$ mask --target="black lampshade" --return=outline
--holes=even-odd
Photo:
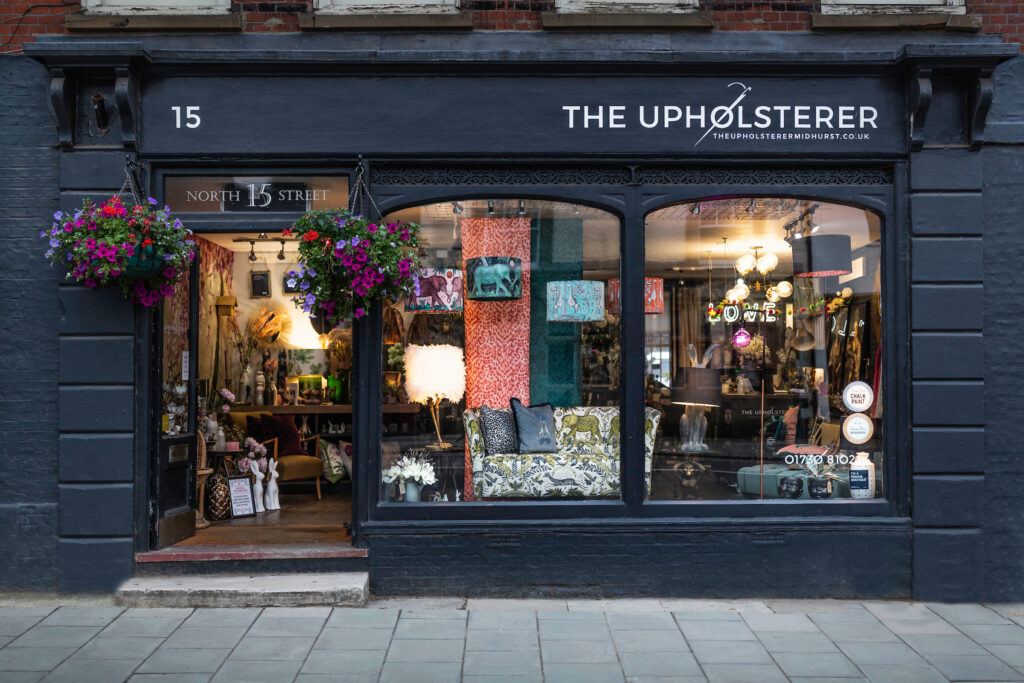
[[[671,399],[673,403],[688,405],[719,406],[721,397],[721,370],[713,368],[686,367],[678,370],[675,376],[671,390]]]
[[[852,253],[851,240],[850,235],[824,234],[807,236],[803,239],[793,241],[793,272],[795,277],[816,278],[845,275],[852,273]]]

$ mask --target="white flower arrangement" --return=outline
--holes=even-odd
[[[383,471],[382,476],[384,483],[390,484],[397,480],[402,483],[411,481],[426,486],[433,484],[437,481],[433,466],[429,463],[415,458],[410,458],[406,456],[390,467]]]

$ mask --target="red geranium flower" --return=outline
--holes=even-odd
[[[308,242],[311,241],[315,241],[320,236],[316,230],[307,232],[303,237],[303,240]]]

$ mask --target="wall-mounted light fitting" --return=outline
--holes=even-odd
[[[526,211],[525,210],[525,203],[524,199],[519,201],[518,212],[518,216],[522,217],[525,216]]]
[[[285,250],[285,240],[281,240],[281,248],[277,256],[278,260],[282,260],[282,261],[286,259]]]
[[[255,241],[251,239],[250,244],[251,247],[248,259],[250,262],[254,262],[258,260],[257,259],[254,249],[255,245]]]

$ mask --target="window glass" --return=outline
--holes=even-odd
[[[724,198],[668,207],[648,215],[646,231],[646,289],[663,289],[663,304],[647,307],[645,331],[648,406],[661,414],[654,452],[651,498],[674,500],[802,499],[847,500],[882,496],[882,353],[880,281],[880,220],[876,215],[854,207],[802,199],[764,198]]]
[[[559,500],[619,497],[619,220],[614,215],[580,205],[536,200],[496,199],[451,201],[399,211],[387,219],[420,223],[425,244],[419,277],[419,294],[404,301],[386,302],[383,323],[384,383],[382,477],[382,501]],[[510,406],[517,399],[523,410]]]

